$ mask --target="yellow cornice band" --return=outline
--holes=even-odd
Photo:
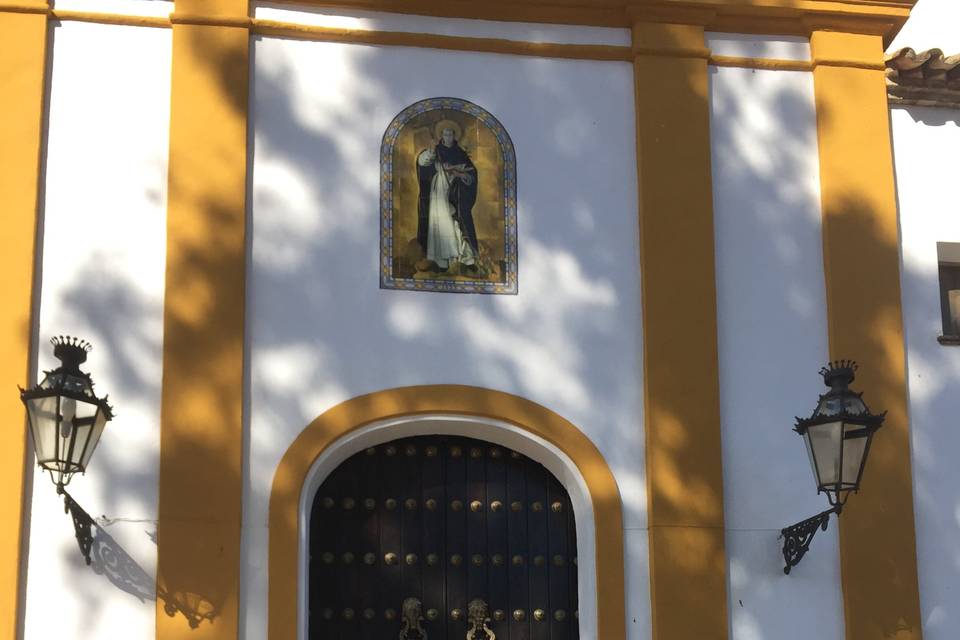
[[[298,38],[308,40],[481,52],[554,58],[608,61],[630,61],[637,56],[649,56],[708,59],[715,66],[761,69],[809,71],[818,66],[828,66],[883,70],[883,64],[839,57],[820,56],[812,61],[801,61],[713,55],[706,47],[687,48],[666,46],[656,47],[546,43],[504,39],[441,35],[425,33],[335,28],[237,16],[207,15],[180,12],[167,17],[51,9],[39,5],[14,3],[9,10],[14,12],[47,13],[57,20],[162,28],[168,28],[175,24],[185,24],[247,28],[260,35]],[[758,28],[758,23],[750,21],[743,24],[740,32],[775,33],[776,23],[768,23],[769,29]],[[810,32],[807,24],[801,31]]]
[[[851,59],[846,59],[815,57],[812,63],[813,67],[825,66],[843,68],[862,69],[866,70],[885,71],[886,68],[883,62],[868,62]]]
[[[596,0],[575,5],[561,0],[492,0],[480,3],[469,0],[300,0],[294,4],[319,7],[391,12],[441,17],[582,25],[627,28],[638,20],[671,24],[694,24],[715,31],[779,34],[808,34],[814,29],[833,29],[882,35],[888,39],[903,25],[916,0],[890,1],[855,0]]]
[[[779,59],[773,59],[742,57],[711,55],[709,62],[712,66],[743,68],[763,70],[796,71],[812,71],[813,67],[813,63],[809,61],[803,61]]]
[[[904,23],[914,2],[871,2],[856,0],[701,0],[696,1],[660,0],[639,4],[625,0],[601,3],[589,8],[579,8],[557,3],[500,2],[483,4],[478,10],[476,3],[427,0],[418,2],[390,0],[327,1],[303,0],[301,5],[417,14],[441,17],[546,22],[627,28],[636,21],[699,25],[709,30],[750,33],[793,34],[829,29],[889,36]],[[196,11],[207,8],[201,3],[191,2],[186,10],[178,10],[169,18],[172,23],[249,27],[252,19],[247,15],[239,15],[232,2],[211,3],[209,12]],[[103,16],[108,23],[119,24],[122,17],[114,14],[51,9],[47,1],[7,0],[0,3],[0,11],[28,13],[53,13]]]

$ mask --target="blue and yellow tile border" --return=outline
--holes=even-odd
[[[381,289],[394,289],[461,293],[518,294],[517,227],[517,194],[516,161],[513,143],[505,128],[492,114],[474,103],[459,98],[439,97],[419,101],[407,107],[396,116],[387,128],[382,141],[380,157],[380,210],[381,214],[380,255],[381,260],[380,285]],[[450,110],[459,111],[475,117],[487,127],[499,143],[503,161],[504,249],[505,262],[504,277],[501,281],[462,281],[430,279],[399,278],[393,276],[393,151],[400,132],[412,118],[433,110]]]

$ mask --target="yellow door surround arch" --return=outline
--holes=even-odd
[[[478,417],[510,424],[555,446],[575,464],[587,487],[592,503],[596,545],[596,592],[604,596],[597,599],[597,637],[606,640],[623,640],[626,636],[623,535],[620,493],[613,475],[596,446],[574,425],[549,409],[526,399],[499,391],[459,385],[425,385],[384,390],[348,400],[328,410],[308,425],[286,451],[275,473],[270,500],[269,525],[269,555],[268,640],[289,640],[297,637],[298,621],[302,613],[298,609],[298,588],[301,490],[316,459],[343,437],[371,424],[397,418],[443,414]]]

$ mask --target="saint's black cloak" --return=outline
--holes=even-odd
[[[453,165],[463,164],[469,169],[465,173],[472,177],[469,184],[459,177],[454,177],[451,181],[448,197],[454,211],[454,218],[463,235],[479,256],[479,252],[472,210],[476,200],[478,183],[476,168],[466,152],[454,141],[453,146],[447,147],[440,142],[435,148],[436,156],[440,162]],[[419,189],[418,218],[417,239],[426,256],[429,221],[429,203],[432,180],[436,173],[435,163],[423,167],[417,162]]]

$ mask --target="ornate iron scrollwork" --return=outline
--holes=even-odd
[[[488,606],[486,602],[481,599],[474,599],[468,605],[468,620],[469,628],[466,636],[466,640],[495,640],[496,637],[494,633],[489,627],[490,618],[488,614]]]
[[[87,565],[91,565],[91,549],[94,541],[92,533],[92,527],[96,524],[91,517],[61,486],[58,489],[63,496],[64,502],[64,512],[70,514],[72,519],[78,544]]]
[[[809,545],[818,530],[826,531],[829,521],[829,515],[840,512],[840,507],[835,507],[781,530],[780,538],[785,539],[782,550],[785,563],[784,573],[789,574],[792,567],[797,565],[809,549]]]
[[[424,619],[421,614],[422,606],[421,602],[415,598],[411,597],[404,600],[402,606],[402,626],[399,635],[399,640],[426,640],[427,636],[426,631],[422,628],[421,621]]]
[[[191,628],[197,628],[203,620],[212,622],[218,613],[211,603],[198,595],[187,593],[170,594],[157,584],[127,552],[60,486],[57,492],[63,496],[65,512],[71,515],[78,544],[85,561],[95,573],[103,575],[118,588],[138,598],[141,602],[158,598],[163,601],[166,614],[173,618],[178,612],[185,616]]]

